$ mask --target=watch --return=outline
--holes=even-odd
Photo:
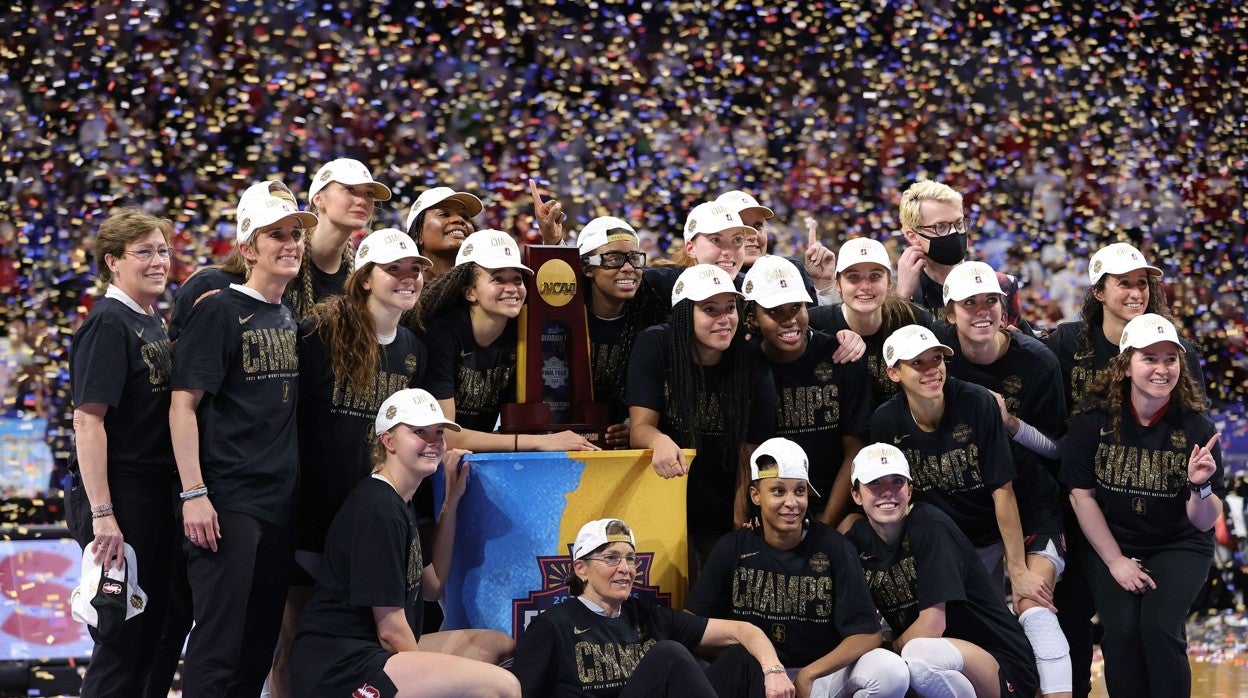
[[[1197,493],[1200,499],[1206,499],[1212,494],[1212,486],[1209,481],[1199,484],[1188,481],[1188,488],[1193,492]]]

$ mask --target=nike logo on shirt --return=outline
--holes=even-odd
[[[253,316],[254,318],[255,313],[247,316],[240,316],[239,321],[240,325],[245,325]]]

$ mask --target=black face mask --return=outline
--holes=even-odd
[[[964,260],[968,246],[968,233],[954,233],[941,237],[931,237],[917,233],[929,242],[929,249],[926,256],[937,264],[949,266],[959,264]]]

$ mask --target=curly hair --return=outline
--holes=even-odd
[[[1083,322],[1079,329],[1076,346],[1076,354],[1092,354],[1092,329],[1101,327],[1104,317],[1104,306],[1102,300],[1097,297],[1097,292],[1103,292],[1107,282],[1112,276],[1106,273],[1090,288],[1085,293],[1080,312],[1080,317]],[[1149,295],[1144,313],[1157,314],[1173,322],[1174,320],[1169,308],[1165,291],[1159,276],[1147,275],[1147,284]]]
[[[697,449],[701,444],[701,430],[694,416],[705,413],[705,408],[699,400],[699,394],[706,389],[703,367],[695,358],[693,317],[694,302],[685,298],[673,307],[669,320],[673,357],[669,390],[676,414],[666,415],[677,432],[671,436],[680,445]],[[752,363],[744,346],[742,323],[738,323],[732,342],[722,359],[732,367],[727,373],[727,380],[719,387],[720,411],[724,438],[729,447],[726,452],[736,454],[744,442],[748,425],[748,417],[753,401]]]
[[[414,327],[423,327],[432,318],[453,307],[467,307],[467,301],[464,297],[464,291],[475,283],[479,266],[473,262],[466,262],[452,268],[450,271],[435,279],[423,290],[415,313],[405,313],[401,322],[410,329],[417,331]]]
[[[307,317],[313,318],[312,332],[319,333],[330,357],[335,381],[341,381],[357,395],[367,395],[371,389],[377,372],[380,354],[376,334],[376,324],[367,304],[370,291],[364,288],[374,266],[370,261],[349,275],[344,285],[344,294],[328,297],[311,308]]]
[[[575,597],[583,594],[586,588],[587,583],[576,575],[574,571],[569,573],[567,581],[570,595]],[[607,524],[606,531],[607,535],[632,535],[631,530],[621,521],[615,520]],[[587,553],[587,555],[596,554],[606,548],[608,544],[604,544]],[[582,556],[582,560],[586,556]]]
[[[1112,358],[1105,369],[1093,381],[1088,392],[1090,398],[1072,411],[1072,415],[1090,411],[1104,410],[1109,413],[1115,440],[1121,444],[1121,418],[1123,407],[1130,399],[1131,382],[1126,373],[1131,359],[1139,350],[1132,348]],[[1202,393],[1181,356],[1178,362],[1180,373],[1172,400],[1177,398],[1177,403],[1184,408],[1196,412],[1203,413],[1207,410]]]

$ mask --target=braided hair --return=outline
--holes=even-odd
[[[674,407],[674,413],[666,416],[675,429],[674,440],[684,447],[699,448],[701,444],[701,426],[695,416],[705,414],[704,406],[699,402],[699,396],[706,388],[704,372],[694,350],[693,301],[685,298],[673,307],[669,320],[673,361],[670,366],[670,402]],[[752,363],[744,346],[742,324],[739,322],[731,344],[721,360],[729,363],[726,380],[717,391],[720,404],[719,416],[722,421],[723,437],[731,448],[725,452],[736,453],[745,440],[753,398]]]

